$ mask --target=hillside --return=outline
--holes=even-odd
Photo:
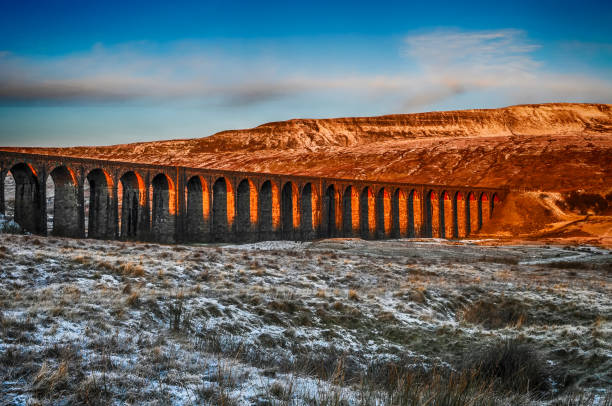
[[[612,106],[596,104],[545,104],[516,106],[486,110],[471,110],[353,118],[319,119],[299,119],[269,123],[250,129],[226,131],[205,138],[129,144],[100,147],[49,148],[9,148],[13,150],[120,160],[224,169],[312,175],[430,183],[470,184],[476,186],[501,186],[557,191],[580,189],[605,192],[612,182]]]

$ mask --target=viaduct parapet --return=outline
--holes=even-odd
[[[37,234],[69,237],[153,241],[165,243],[186,242],[241,242],[267,240],[307,240],[330,237],[359,237],[369,239],[424,237],[463,238],[478,231],[494,214],[496,206],[506,197],[508,189],[385,182],[232,171],[146,164],[0,151],[0,211],[6,214],[5,177],[10,173],[15,180],[14,218],[25,230]],[[49,176],[53,181],[53,199],[46,195]]]

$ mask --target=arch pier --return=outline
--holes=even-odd
[[[6,196],[14,200],[10,206],[14,220],[30,233],[65,237],[154,241],[165,243],[188,242],[238,242],[282,239],[289,240],[307,240],[332,237],[357,237],[369,239],[431,237],[436,238],[464,238],[476,233],[498,212],[497,208],[507,196],[508,189],[385,182],[204,169],[0,151],[0,212],[7,213]],[[47,213],[53,217],[47,226]]]

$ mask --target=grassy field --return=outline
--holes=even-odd
[[[602,248],[540,245],[500,246],[427,240],[366,241],[349,239],[316,241],[311,243],[274,242],[240,245],[163,246],[155,244],[52,238],[0,233],[0,404],[74,404],[349,405],[395,405],[612,404],[612,253]]]

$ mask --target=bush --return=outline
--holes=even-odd
[[[609,194],[605,198],[598,194],[581,193],[574,191],[565,196],[565,202],[570,210],[578,211],[582,214],[587,214],[590,210],[597,215],[606,211],[612,199],[608,199]]]
[[[475,379],[485,382],[491,382],[500,389],[519,393],[527,393],[532,392],[545,393],[550,391],[552,377],[545,361],[537,351],[529,345],[516,339],[510,339],[492,345],[484,349],[471,352],[471,357],[464,361],[465,369],[473,371]]]

